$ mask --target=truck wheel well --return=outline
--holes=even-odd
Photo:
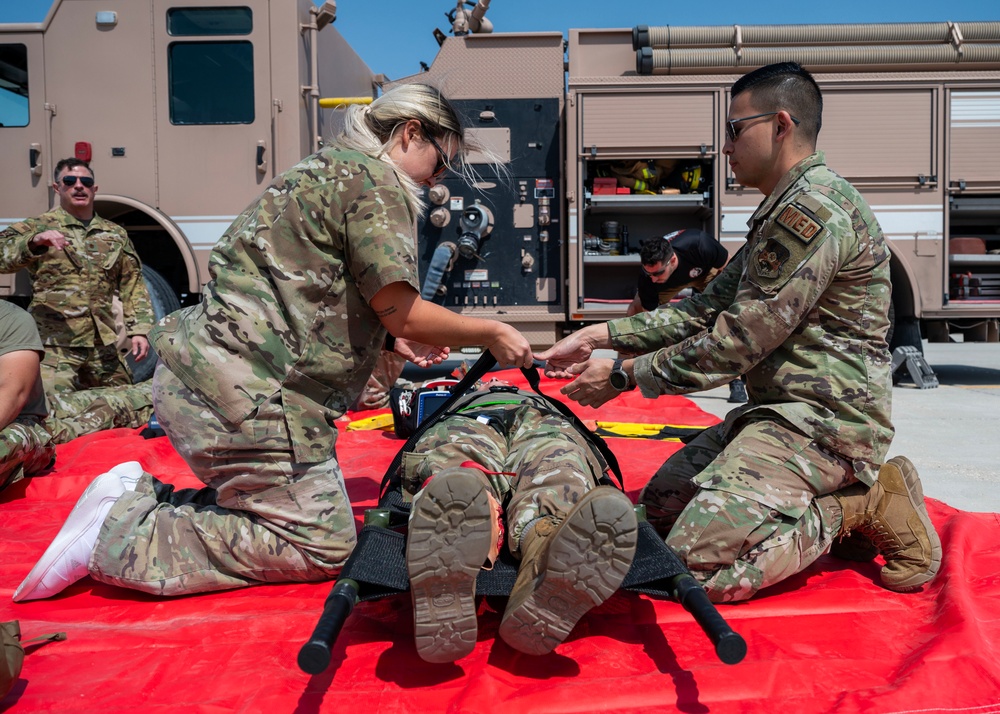
[[[125,228],[144,266],[149,266],[154,269],[158,276],[168,284],[183,306],[196,301],[198,296],[190,286],[198,284],[194,258],[182,235],[175,236],[166,226],[170,223],[169,218],[158,216],[156,211],[130,199],[105,197],[97,198],[95,205],[99,214]]]

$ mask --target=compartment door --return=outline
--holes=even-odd
[[[893,89],[879,88],[855,90],[824,89],[823,125],[819,135],[817,148],[825,153],[829,167],[861,188],[872,187],[899,188],[936,188],[939,177],[937,134],[937,92],[932,89]]]
[[[631,157],[716,154],[715,129],[719,124],[717,96],[715,92],[681,92],[654,93],[608,93],[581,95],[579,156],[627,156]]]
[[[950,95],[950,163],[949,186],[952,190],[969,191],[978,189],[993,192],[1000,191],[1000,91],[952,91]]]
[[[192,0],[182,3],[153,0],[154,50],[159,67],[156,82],[157,143],[159,208],[176,220],[196,250],[211,248],[235,216],[258,194],[273,176],[269,8],[266,0],[246,0],[237,5],[222,5],[215,0]]]

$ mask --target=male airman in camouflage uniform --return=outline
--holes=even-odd
[[[751,218],[747,243],[705,292],[667,308],[585,329],[540,356],[555,368],[604,345],[636,357],[612,366],[605,360],[592,360],[567,370],[582,376],[562,390],[584,404],[599,405],[615,394],[608,378],[613,366],[646,396],[687,393],[713,387],[745,373],[751,403],[731,411],[722,425],[707,430],[663,465],[640,495],[652,521],[715,601],[741,600],[799,571],[835,546],[836,538],[850,537],[851,551],[866,550],[868,560],[881,550],[887,562],[880,575],[884,586],[899,591],[913,590],[934,577],[940,565],[941,545],[927,514],[916,469],[902,456],[882,465],[892,437],[890,361],[886,340],[890,297],[889,252],[876,219],[858,191],[828,168],[815,148],[822,107],[821,93],[809,74],[791,62],[754,71],[734,84],[724,151],[739,182],[760,189],[767,196]]]
[[[34,322],[26,312],[11,303],[0,300],[0,489],[49,467],[55,458],[55,450],[50,437],[42,425],[47,411],[38,369],[41,356],[44,352]]]
[[[60,199],[60,206],[38,217],[14,223],[0,235],[0,271],[10,273],[26,267],[32,280],[33,296],[29,310],[37,324],[46,352],[41,368],[46,395],[104,386],[131,385],[131,374],[116,346],[118,337],[111,299],[119,295],[123,307],[125,330],[132,339],[132,351],[137,361],[145,358],[149,347],[145,337],[155,318],[142,276],[140,259],[123,228],[94,214],[95,177],[86,163],[72,158],[57,163],[53,187]]]
[[[147,423],[152,413],[151,386],[147,383],[128,387],[87,390],[52,396],[51,413],[47,408],[38,368],[39,358],[44,352],[34,321],[28,313],[6,301],[0,301],[0,361],[3,365],[0,393],[4,398],[0,409],[10,410],[0,416],[0,489],[28,476],[34,475],[48,468],[55,460],[55,445],[67,442],[80,435],[117,427],[137,427]]]
[[[463,398],[450,413],[439,418],[402,459],[403,490],[414,494],[407,540],[407,562],[414,605],[416,647],[421,658],[431,662],[450,662],[470,653],[476,642],[475,578],[483,564],[495,562],[505,535],[510,550],[522,563],[498,632],[514,648],[529,654],[547,654],[566,638],[580,617],[615,593],[629,569],[636,546],[636,518],[630,501],[618,489],[597,484],[607,468],[602,457],[570,421],[537,395],[495,384]]]

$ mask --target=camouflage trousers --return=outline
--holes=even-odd
[[[55,444],[62,444],[82,435],[113,428],[136,428],[146,425],[153,413],[151,381],[132,385],[101,388],[54,394],[48,397],[50,415],[44,423]]]
[[[480,408],[443,418],[423,434],[411,453],[403,457],[404,482],[412,492],[443,468],[460,466],[471,461],[494,475],[487,475],[480,469],[470,469],[481,478],[489,491],[504,506],[507,528],[507,543],[512,553],[518,554],[522,531],[532,521],[547,514],[563,518],[584,494],[595,487],[603,472],[601,463],[595,456],[585,438],[563,417],[527,403],[504,408]],[[415,495],[414,502],[421,497],[422,490]]]
[[[158,419],[176,449],[207,488],[177,491],[146,473],[141,477],[134,492],[128,492],[116,502],[102,526],[89,567],[91,576],[100,581],[159,595],[177,595],[242,587],[260,582],[318,581],[334,578],[356,544],[356,529],[341,470],[335,459],[315,464],[296,463],[278,394],[262,404],[252,416],[238,426],[227,423],[160,362],[153,378],[153,398]]]
[[[45,345],[45,354],[40,366],[44,390],[47,398],[57,394],[101,387],[124,386],[132,384],[132,375],[124,361],[120,356],[115,345],[88,347],[67,347],[52,345]]]
[[[55,459],[55,448],[51,437],[45,428],[42,420],[34,417],[19,417],[0,432],[0,490],[22,479],[36,474],[51,466]]]
[[[811,438],[780,421],[756,418],[737,425],[726,438],[720,426],[709,428],[665,462],[640,493],[639,502],[646,505],[649,520],[706,589],[712,602],[740,601],[800,571],[828,551],[841,526],[842,513],[831,493],[857,481],[848,460],[819,448]]]

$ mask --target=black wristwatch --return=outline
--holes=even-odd
[[[619,358],[614,361],[613,367],[609,377],[609,384],[617,391],[622,392],[635,389],[636,385],[632,381],[627,373],[622,367],[623,359]]]

